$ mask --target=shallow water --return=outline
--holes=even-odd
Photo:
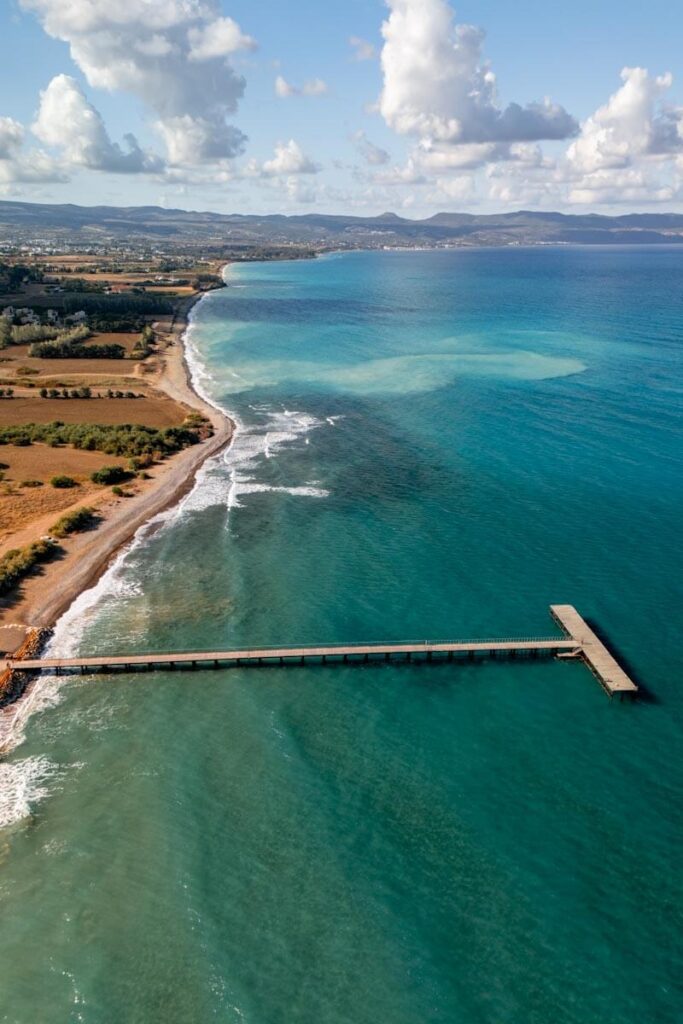
[[[418,253],[357,253],[309,262],[239,266],[196,310],[190,340],[197,381],[241,424],[234,446],[207,466],[181,509],[163,516],[59,626],[55,649],[138,650],[256,643],[549,634],[548,604],[571,601],[604,632],[651,698],[634,706],[609,702],[585,667],[563,662],[279,668],[107,677],[40,684],[34,716],[16,727],[25,740],[0,768],[5,829],[0,832],[0,953],[4,962],[0,1021],[132,1022],[247,1021],[255,1024],[473,1022],[534,1024],[672,1022],[681,1019],[681,698],[678,647],[682,587],[680,433],[683,251],[672,249],[541,249]]]

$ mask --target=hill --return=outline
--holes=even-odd
[[[86,207],[70,204],[53,205],[6,201],[0,202],[0,242],[68,240],[80,245],[97,244],[112,240],[172,240],[177,243],[207,243],[231,247],[304,246],[318,249],[337,248],[473,245],[556,244],[653,244],[683,242],[683,214],[632,214],[614,217],[591,214],[570,215],[553,212],[520,211],[502,214],[439,213],[425,220],[411,220],[389,212],[376,217],[311,214],[293,216],[224,214],[152,207]]]

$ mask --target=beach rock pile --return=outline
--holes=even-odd
[[[32,675],[30,672],[22,672],[15,668],[5,670],[0,675],[0,708],[15,701],[24,691]],[[11,656],[13,662],[38,657],[52,633],[52,629],[43,627],[30,629],[21,645]]]

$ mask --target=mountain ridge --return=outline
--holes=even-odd
[[[524,210],[490,214],[442,211],[423,219],[408,219],[390,211],[375,217],[328,213],[276,214],[215,213],[207,210],[193,211],[151,205],[118,207],[105,205],[43,204],[6,200],[0,201],[0,239],[41,232],[78,234],[80,241],[131,236],[142,238],[210,239],[215,243],[250,245],[282,244],[311,246],[322,249],[343,246],[351,248],[418,245],[437,246],[457,245],[682,243],[683,239],[683,213],[631,213],[614,216],[593,213],[581,214]]]

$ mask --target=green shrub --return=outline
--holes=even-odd
[[[119,466],[105,466],[91,474],[91,479],[94,483],[104,485],[118,484],[131,479],[134,475],[131,471]]]
[[[148,454],[146,455],[136,456],[132,457],[129,461],[130,468],[136,472],[150,467],[154,465],[154,458]]]
[[[91,507],[83,507],[65,514],[50,528],[49,532],[53,537],[61,538],[76,532],[81,532],[91,528],[99,522],[99,517]]]
[[[59,548],[48,541],[38,541],[23,548],[10,550],[0,558],[0,593],[5,593],[9,591],[37,565],[50,559]]]
[[[118,485],[112,486],[112,493],[119,497],[125,496],[125,493],[122,487]]]
[[[52,477],[50,482],[53,487],[59,489],[67,489],[79,486],[73,478],[66,475],[58,475],[53,477]]]
[[[20,485],[23,488],[37,488],[43,486],[43,482],[39,480],[32,479],[28,479],[21,482]]]

